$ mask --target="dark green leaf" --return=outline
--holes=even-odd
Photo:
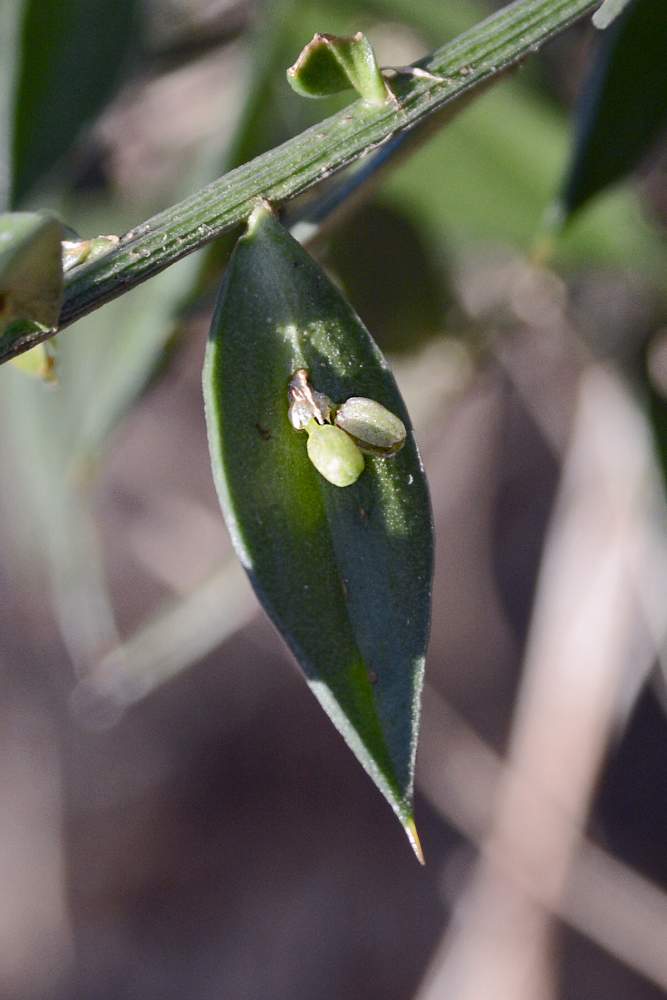
[[[622,179],[634,169],[659,136],[667,121],[667,3],[663,0],[635,0],[604,34],[588,79],[581,95],[573,152],[555,213],[556,222],[563,223],[588,201],[608,186]]]
[[[113,94],[130,44],[136,37],[135,0],[32,0],[26,0],[20,43],[20,69],[16,84],[13,153],[12,203],[17,205],[70,148],[83,126],[89,122]]]
[[[406,212],[399,211],[385,203],[375,202],[362,207],[332,235],[326,259],[340,279],[346,292],[374,331],[379,345],[386,353],[413,351],[445,327],[447,274],[440,249],[413,221]],[[439,205],[434,205],[433,212],[439,211]]]
[[[14,104],[13,100],[18,58],[18,40],[24,0],[14,0],[13,3],[0,3],[0,211],[10,210],[11,159],[11,139],[14,122]]]
[[[428,631],[432,566],[432,528],[427,486],[405,408],[391,373],[361,321],[315,263],[264,207],[253,213],[246,235],[237,244],[219,296],[206,358],[204,384],[211,457],[219,497],[237,551],[259,597],[302,666],[314,694],[396,812],[415,845],[411,805],[421,686]],[[327,484],[308,459],[305,433],[294,430],[288,420],[288,384],[296,369],[308,369],[312,385],[338,403],[358,394],[382,403],[406,424],[409,439],[394,459],[365,458],[365,470],[353,485],[343,488]]]

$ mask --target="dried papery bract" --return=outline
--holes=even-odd
[[[330,421],[332,406],[331,400],[325,395],[313,389],[309,381],[307,369],[299,369],[294,374],[290,381],[288,388],[289,409],[288,413],[291,424],[296,430],[304,430],[313,418],[319,425]]]

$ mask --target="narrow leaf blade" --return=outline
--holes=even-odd
[[[129,49],[137,42],[136,0],[67,0],[25,0],[20,38],[20,55],[14,104],[12,202],[19,205],[31,192],[33,188],[71,148],[83,127],[88,124],[112,96]]]
[[[581,96],[573,150],[554,215],[558,223],[564,223],[591,199],[612,184],[624,178],[635,168],[657,139],[667,123],[667,6],[664,0],[634,0],[603,35],[595,60]]]
[[[236,550],[261,601],[303,668],[310,687],[365,769],[391,804],[414,843],[411,805],[421,689],[429,623],[433,548],[430,506],[425,478],[404,405],[390,371],[360,320],[319,268],[266,209],[254,213],[245,236],[238,243],[224,281],[213,322],[204,371],[204,387],[211,459],[220,500]],[[374,399],[399,416],[409,430],[406,446],[392,459],[366,458],[366,469],[355,484],[341,489],[326,482],[307,459],[305,434],[294,431],[287,418],[287,387],[292,374],[301,367],[309,370],[313,386],[339,402],[357,394]]]

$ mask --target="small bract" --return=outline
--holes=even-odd
[[[342,430],[330,424],[319,425],[314,419],[305,427],[308,433],[307,452],[310,460],[321,475],[334,486],[345,487],[356,482],[364,469],[364,457],[351,438]]]
[[[287,71],[287,78],[290,85],[301,96],[312,98],[322,98],[351,88],[355,89],[367,104],[379,106],[395,99],[384,79],[369,41],[361,31],[348,37],[317,33],[301,52],[296,62]]]
[[[318,392],[312,388],[309,382],[307,369],[299,369],[293,375],[288,387],[289,408],[288,415],[290,422],[295,429],[304,430],[312,419],[316,420],[318,424],[324,424],[330,420],[332,405],[331,400],[325,394]]]
[[[363,397],[350,397],[338,410],[335,419],[336,426],[346,432],[363,452],[382,457],[389,457],[397,453],[404,445],[406,438],[406,428],[402,421],[385,407],[376,401]]]

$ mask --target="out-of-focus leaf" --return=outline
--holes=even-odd
[[[161,369],[178,327],[179,316],[191,296],[201,265],[199,255],[193,254],[134,290],[131,295],[122,296],[81,320],[62,341],[59,363],[62,385],[70,400],[70,433],[72,462],[86,464],[97,457],[109,434]],[[206,182],[211,176],[212,164],[220,160],[220,144],[214,136],[209,143],[204,143],[190,170],[181,177],[174,198]],[[63,213],[82,232],[98,232],[109,224],[109,211],[101,205],[92,213],[74,202],[64,205]],[[108,252],[117,241],[116,236],[98,236],[88,240],[79,240],[68,261],[70,267],[86,266],[91,260]]]
[[[350,299],[373,331],[381,349],[388,352],[413,351],[431,336],[442,331],[444,326],[446,273],[435,247],[429,243],[407,215],[381,203],[375,202],[362,208],[332,236],[327,257]]]
[[[7,455],[4,473],[13,493],[13,509],[24,544],[35,546],[37,556],[47,562],[59,626],[73,662],[83,671],[89,670],[102,653],[119,645],[111,601],[107,588],[101,547],[92,511],[90,473],[109,434],[139,394],[154,371],[172,327],[175,310],[191,285],[198,264],[194,254],[163,274],[86,318],[62,340],[58,361],[59,390],[53,393],[14,372],[9,364],[0,370],[0,416],[6,431],[4,439],[12,458]]]
[[[667,4],[662,0],[634,0],[604,35],[580,98],[572,155],[553,214],[555,225],[563,225],[579,209],[604,189],[628,175],[638,164],[656,140],[667,123]]]
[[[566,155],[568,138],[564,117],[513,80],[489,90],[385,180],[382,190],[383,201],[410,213],[426,235],[437,243],[445,232],[452,259],[479,242],[512,244],[527,251],[531,250],[545,207],[558,181],[558,166]],[[558,260],[569,265],[599,263],[640,269],[662,282],[667,272],[667,257],[664,241],[641,213],[637,198],[631,190],[619,189],[595,204],[572,223],[561,237],[556,248]]]
[[[26,0],[20,39],[20,65],[16,87],[11,195],[13,205],[20,203],[43,176],[68,152],[83,126],[89,122],[112,96],[131,45],[135,44],[137,36],[136,0]]]
[[[663,476],[664,485],[667,491],[667,400],[654,387],[650,387],[648,413],[653,432],[659,461]]]
[[[0,213],[10,208],[11,160],[12,135],[14,115],[14,92],[18,45],[17,41],[24,4],[24,0],[13,0],[13,2],[0,3]]]
[[[432,528],[427,488],[407,413],[392,376],[360,320],[318,267],[266,209],[258,209],[230,261],[215,313],[203,374],[211,456],[218,493],[236,549],[262,603],[299,660],[314,694],[398,815],[415,846],[411,804],[420,697],[429,618],[432,565]],[[297,369],[308,369],[313,386],[339,403],[356,394],[377,400],[402,419],[409,431],[405,447],[392,459],[366,458],[366,468],[354,485],[342,488],[327,484],[307,459],[305,434],[294,430],[288,419],[287,385]]]
[[[43,386],[22,376],[8,365],[0,372],[0,418],[5,429],[3,459],[3,488],[7,493],[12,514],[12,539],[23,560],[30,552],[36,564],[43,564],[51,582],[54,609],[64,642],[77,669],[87,670],[101,652],[117,644],[118,640],[108,593],[97,534],[86,485],[72,474],[71,459],[75,444],[72,428],[76,426],[75,405],[82,403],[77,391],[70,393],[68,366],[63,366],[64,387],[46,392]],[[88,392],[91,397],[95,390],[95,382],[89,382]]]
[[[641,380],[646,402],[647,414],[652,429],[657,455],[662,472],[665,487],[667,491],[667,332],[663,330],[653,336],[646,346],[641,368]]]
[[[57,326],[63,291],[63,278],[61,254],[62,225],[55,217],[33,213],[8,213],[0,216],[0,342],[4,347],[28,329],[47,330]]]
[[[593,24],[600,30],[606,29],[623,11],[633,0],[605,0],[601,7],[595,11],[592,17]]]
[[[221,569],[187,595],[169,600],[158,612],[139,627],[135,633],[104,656],[75,692],[73,700],[83,719],[115,718],[129,705],[143,698],[190,666],[213,652],[249,623],[257,613],[257,604],[237,560],[231,556]]]
[[[192,255],[146,283],[131,295],[122,297],[81,322],[78,329],[73,329],[62,345],[62,383],[64,389],[74,384],[78,390],[79,406],[71,409],[72,458],[79,463],[97,458],[107,436],[141,394],[159,369],[168,343],[174,332],[179,308],[188,295],[198,268],[196,256]]]

